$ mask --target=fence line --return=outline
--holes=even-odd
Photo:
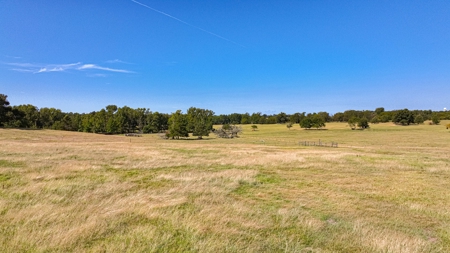
[[[319,139],[319,141],[318,142],[302,141],[299,142],[299,145],[306,146],[316,146],[327,147],[338,148],[338,144],[337,142],[333,142],[329,143],[323,142]]]

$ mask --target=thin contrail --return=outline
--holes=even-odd
[[[219,38],[226,41],[230,42],[239,46],[244,47],[244,46],[237,43],[231,40],[214,33],[199,27],[191,24],[175,17],[166,13],[153,8],[149,6],[134,0],[130,0],[133,2],[149,9],[156,12],[166,16],[182,23],[189,26],[197,29],[204,32]]]

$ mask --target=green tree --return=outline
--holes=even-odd
[[[39,111],[39,121],[43,128],[52,128],[53,124],[58,121],[61,121],[64,116],[64,113],[61,112],[61,110],[54,108],[41,108]]]
[[[31,128],[35,128],[39,127],[37,126],[39,118],[39,111],[37,107],[30,104],[26,105],[24,105],[14,106],[14,108],[22,112],[24,115],[23,120],[22,118],[23,126],[21,127]]]
[[[405,125],[409,125],[412,123],[414,123],[414,116],[412,112],[407,109],[403,109],[396,112],[393,117],[392,121],[397,124]]]
[[[187,112],[188,124],[188,129],[192,131],[193,135],[198,137],[198,139],[202,139],[202,136],[209,136],[209,134],[212,129],[212,118],[214,114],[215,113],[213,111],[199,108],[192,107],[190,108],[189,108]]]
[[[358,127],[362,129],[365,129],[369,128],[369,122],[367,118],[364,117],[360,119],[359,120],[357,124]]]
[[[100,111],[94,113],[93,117],[91,118],[92,122],[92,126],[91,131],[94,133],[104,133],[106,132],[106,128],[107,122],[106,117],[107,113],[105,109],[101,109]]]
[[[252,131],[256,131],[258,127],[256,126],[258,125],[253,125],[251,126],[252,130]]]
[[[288,117],[286,113],[282,112],[280,112],[280,113],[276,115],[276,123],[280,123],[283,124],[288,121]]]
[[[168,137],[170,137],[173,139],[178,139],[181,137],[187,137],[189,136],[188,131],[188,121],[186,115],[182,114],[181,110],[177,110],[176,112],[172,114],[168,121],[169,127]]]
[[[380,121],[379,116],[375,116],[371,119],[370,123],[375,124],[379,123]]]
[[[136,108],[138,109],[134,109],[133,115],[132,115],[135,122],[136,122],[136,126],[139,132],[142,133],[144,128],[147,124],[146,117],[147,119],[147,116],[150,112],[150,110],[145,108]]]
[[[242,114],[241,121],[240,123],[243,124],[249,124],[251,120],[251,115],[250,117],[249,113],[244,113],[246,114]]]
[[[299,124],[301,120],[305,117],[305,112],[301,113],[297,113],[299,112],[292,114],[289,118],[291,123],[295,124]]]
[[[338,122],[343,122],[344,120],[344,113],[340,112],[336,113],[335,113],[332,118],[333,121]]]
[[[433,124],[438,125],[440,123],[440,119],[438,115],[436,113],[431,116],[431,120]]]
[[[419,124],[423,124],[425,120],[424,119],[422,115],[421,114],[417,114],[419,115],[416,115],[414,119],[414,123]]]
[[[332,118],[331,117],[329,113],[327,112],[318,112],[317,115],[319,115],[323,120],[323,122],[327,122],[331,121]]]
[[[303,118],[300,122],[300,127],[303,128],[309,129],[313,126],[312,121],[310,117],[307,117]]]
[[[120,133],[120,123],[119,123],[115,113],[117,112],[118,108],[116,105],[109,105],[105,107],[106,109],[106,124],[105,129],[106,133],[111,134]]]
[[[241,123],[242,115],[238,113],[233,113],[228,116],[229,122],[226,123],[236,124],[240,124]]]
[[[300,127],[303,128],[310,129],[312,126],[312,122],[310,118],[308,117],[304,118],[300,121]]]
[[[316,128],[317,129],[327,126],[325,124],[325,120],[322,115],[317,114],[313,114],[311,118],[312,123],[312,127]]]
[[[261,121],[260,120],[262,117],[260,112],[256,112],[258,113],[254,113],[250,116],[250,120],[251,124],[257,124]]]
[[[290,131],[290,129],[293,125],[292,122],[288,122],[287,121],[286,126]]]
[[[353,130],[355,130],[359,120],[360,119],[355,116],[352,116],[348,121],[348,123],[349,127]]]
[[[112,116],[108,118],[106,125],[106,133],[112,134],[119,133],[120,133],[120,127],[119,123],[116,118],[117,117]]]
[[[0,126],[2,126],[7,123],[8,120],[7,113],[11,109],[9,105],[10,105],[10,103],[7,99],[7,95],[3,94],[0,94]]]
[[[378,107],[380,108],[376,108],[375,111],[376,114],[379,115],[385,111],[386,110],[382,107]]]
[[[117,111],[118,107],[115,105],[109,105],[105,107],[109,115],[111,115],[115,113]]]

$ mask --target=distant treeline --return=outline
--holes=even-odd
[[[434,112],[430,110],[415,110],[409,111],[408,109],[388,111],[381,107],[374,110],[365,110],[361,111],[349,110],[332,115],[327,112],[287,114],[283,112],[271,115],[259,113],[235,113],[224,115],[214,115],[213,111],[191,107],[185,115],[179,111],[172,114],[153,112],[145,108],[118,107],[114,105],[109,105],[99,111],[94,111],[90,113],[67,113],[55,108],[39,108],[29,104],[25,105],[11,106],[6,95],[0,93],[0,127],[46,129],[115,134],[120,133],[131,133],[135,132],[150,133],[164,132],[171,129],[170,124],[185,122],[188,131],[195,133],[196,121],[202,121],[204,125],[257,124],[283,124],[287,123],[298,124],[307,119],[319,118],[324,122],[350,122],[354,119],[363,119],[373,124],[392,121],[399,124],[407,125],[433,119],[450,120],[450,111],[444,111]]]

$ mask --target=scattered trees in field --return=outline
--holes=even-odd
[[[55,108],[39,108],[30,104],[11,106],[7,95],[0,93],[0,127],[47,129],[113,134],[130,133],[163,133],[169,130],[169,119],[173,114],[153,112],[146,108],[140,108],[134,109],[127,106],[119,107],[115,105],[109,105],[100,110],[87,113],[67,113]],[[358,127],[362,129],[367,128],[369,122],[373,124],[392,121],[393,123],[402,125],[421,124],[429,119],[434,124],[439,124],[441,120],[450,120],[450,111],[412,110],[407,109],[387,111],[382,107],[377,108],[373,111],[369,110],[349,110],[331,115],[327,112],[309,113],[298,113],[289,114],[282,112],[271,115],[264,114],[260,112],[252,113],[237,113],[216,115],[210,110],[190,107],[186,115],[179,112],[186,117],[188,133],[201,138],[208,135],[213,125],[262,124],[286,124],[286,126],[297,124],[306,129],[325,127],[326,122],[350,122],[349,126],[356,129]],[[352,123],[353,117],[361,120]],[[178,138],[187,135],[183,132]],[[367,118],[367,122],[359,121]],[[252,126],[252,131],[257,129]]]

